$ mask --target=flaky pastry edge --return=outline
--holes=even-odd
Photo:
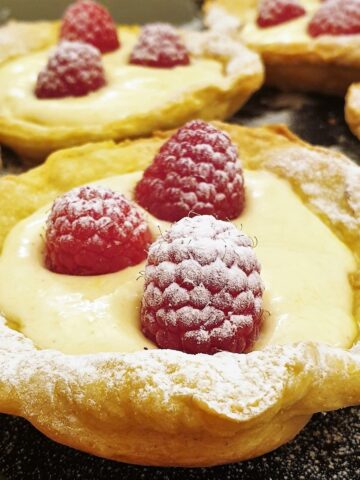
[[[331,410],[360,403],[360,345],[347,350],[310,342],[269,347],[246,354],[189,355],[176,351],[162,350],[142,351],[130,354],[109,353],[73,356],[50,350],[37,350],[30,339],[11,329],[1,320],[0,325],[0,412],[24,416],[37,428],[54,440],[99,456],[138,464],[199,466],[239,461],[263,454],[290,440],[303,427],[314,412]],[[302,199],[352,250],[359,261],[360,199],[359,192],[360,168],[339,153],[307,145],[282,126],[251,128],[214,122],[216,126],[228,132],[238,148],[244,167],[248,169],[266,169],[287,180]],[[0,210],[5,213],[0,219],[1,245],[6,234],[15,223],[66,190],[104,177],[144,168],[150,163],[154,154],[172,132],[163,132],[149,139],[126,141],[117,145],[112,142],[93,144],[57,152],[49,157],[44,165],[19,176],[10,176],[0,179]],[[355,294],[354,318],[360,319],[360,268],[351,278]]]

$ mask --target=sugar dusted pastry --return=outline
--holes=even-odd
[[[205,7],[207,24],[229,34],[238,34],[247,45],[262,55],[266,68],[266,83],[284,90],[309,91],[341,95],[345,94],[347,89],[353,82],[360,81],[360,0],[329,0],[325,2],[317,0],[206,0]]]
[[[192,118],[224,119],[236,112],[263,83],[263,67],[258,55],[245,47],[239,40],[223,37],[212,31],[198,32],[183,31],[166,24],[153,24],[142,28],[135,26],[121,26],[116,29],[108,11],[94,2],[87,0],[77,2],[68,9],[61,23],[13,23],[0,29],[0,40],[3,46],[0,56],[0,142],[10,147],[27,160],[33,162],[40,162],[50,153],[58,149],[86,143],[90,141],[116,140],[149,135],[157,129],[173,128]],[[80,63],[73,57],[67,60],[68,67],[65,74],[62,64],[57,68],[54,59],[64,50],[62,45],[67,43],[86,44],[93,49],[92,60],[82,58],[81,69],[71,65],[71,60],[80,67]],[[96,80],[84,88],[78,86],[88,82],[90,73]],[[64,88],[64,76],[68,85]],[[38,85],[41,79],[43,89]]]
[[[144,177],[143,171],[127,174],[135,166],[145,170],[174,132],[160,133],[151,138],[120,143],[104,142],[56,152],[43,166],[16,177],[5,177],[0,180],[0,227],[2,251],[0,259],[0,303],[4,318],[0,328],[0,412],[23,416],[52,439],[93,454],[122,461],[148,465],[209,465],[237,461],[263,454],[292,439],[315,412],[360,404],[360,360],[358,347],[359,299],[359,167],[337,152],[308,146],[283,127],[252,128],[216,123],[237,148],[242,165],[245,190],[244,210],[223,232],[227,232],[230,258],[224,245],[211,237],[213,228],[222,228],[224,220],[205,220],[200,231],[189,227],[172,230],[168,251],[165,244],[170,224],[142,211],[153,239],[160,242],[160,251],[153,242],[155,255],[145,269],[145,261],[107,275],[85,276],[55,274],[44,266],[44,231],[53,199],[81,185],[118,192],[130,202],[135,202],[134,189]],[[234,259],[238,248],[235,230],[253,237],[252,248],[261,267],[262,314],[259,335],[247,354],[231,353],[234,343],[226,342],[228,351],[197,355],[161,348],[141,333],[140,312],[145,280],[150,291],[150,305],[159,305],[155,282],[160,282],[162,290],[180,288],[175,302],[204,300],[206,293],[193,297],[200,285],[211,290],[214,278],[227,278],[229,288],[233,277],[226,268],[228,258]],[[217,248],[208,249],[220,269],[201,279],[207,267],[187,270],[175,258],[192,252],[199,256],[203,232]],[[189,168],[202,170],[201,190],[212,187],[211,164],[219,176],[224,164],[213,149],[201,148],[208,153],[206,159],[192,155],[199,147],[196,142],[190,148]],[[210,316],[192,315],[190,319],[180,314],[175,323],[155,312],[156,322],[161,322],[168,336],[181,319],[186,332],[200,328],[204,342]],[[216,292],[208,297],[210,308],[227,311],[229,289],[221,302]],[[240,320],[225,333],[246,333],[246,322]],[[178,199],[188,199],[185,180],[178,187]],[[171,254],[171,247],[176,236],[185,248]],[[154,258],[164,260],[158,264],[163,274],[151,269]],[[260,292],[249,270],[248,286]],[[204,222],[204,217],[195,216],[182,222]],[[172,303],[175,313],[183,307]]]

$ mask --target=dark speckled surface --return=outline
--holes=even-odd
[[[316,414],[310,423],[294,441],[272,453],[252,461],[206,469],[169,469],[140,467],[117,463],[97,458],[57,444],[47,439],[24,420],[0,414],[0,480],[53,479],[140,480],[144,479],[179,480],[316,480],[360,480],[360,409],[352,408],[326,414]],[[360,143],[351,134],[343,119],[343,99],[312,95],[284,94],[265,89],[256,95],[232,121],[252,125],[258,125],[266,123],[285,123],[295,132],[310,143],[322,145],[342,151],[360,164]],[[1,173],[21,171],[22,167],[8,152],[5,156],[5,164]],[[10,0],[6,2],[0,0],[0,8],[11,4]]]

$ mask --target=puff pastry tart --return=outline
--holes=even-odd
[[[91,141],[114,140],[150,135],[154,130],[175,127],[192,118],[223,119],[232,115],[263,83],[263,66],[257,54],[249,50],[237,40],[224,39],[215,32],[200,32],[178,31],[173,27],[155,24],[155,28],[163,32],[159,35],[153,31],[135,26],[120,26],[117,31],[117,38],[108,50],[100,44],[97,56],[91,51],[97,65],[102,62],[102,78],[96,90],[85,89],[80,92],[66,93],[63,89],[61,98],[56,98],[39,87],[40,71],[42,86],[45,79],[52,88],[60,83],[54,78],[55,60],[63,66],[64,52],[59,53],[55,47],[59,41],[79,42],[79,37],[71,17],[70,26],[64,27],[65,18],[61,27],[56,23],[11,23],[0,30],[2,49],[0,56],[0,142],[12,148],[27,160],[38,162],[57,149],[83,144]],[[170,48],[170,55],[178,55],[176,64],[168,63],[161,52],[162,48]],[[88,80],[82,76],[83,66],[73,80],[69,79],[70,86]],[[76,2],[74,9],[78,8],[78,4],[93,4],[93,1]],[[93,39],[80,37],[81,42]],[[140,58],[147,55],[147,63]],[[90,21],[96,15],[91,11]],[[160,63],[153,62],[154,58],[160,59]],[[69,68],[70,76],[75,72]],[[152,37],[148,42],[147,35]]]
[[[121,461],[147,465],[202,466],[244,460],[269,451],[292,439],[315,412],[326,411],[360,403],[360,354],[356,346],[360,308],[359,234],[360,230],[359,167],[339,153],[307,145],[282,126],[250,128],[213,122],[213,126],[225,133],[214,133],[212,126],[202,127],[208,137],[196,130],[202,122],[194,122],[173,136],[173,132],[159,133],[148,139],[90,144],[56,152],[40,167],[21,175],[0,179],[1,236],[2,254],[0,258],[0,305],[4,316],[0,328],[0,412],[23,416],[50,438],[83,451]],[[100,239],[94,236],[81,247],[71,236],[75,230],[85,235],[99,220],[106,235],[119,235],[100,214],[101,210],[136,236],[140,251],[148,240],[147,228],[153,237],[145,270],[145,291],[142,277],[145,263],[141,259],[122,270],[104,275],[70,274],[75,265],[85,267],[82,250],[89,252]],[[229,223],[204,215],[183,218],[169,230],[167,205],[160,195],[163,186],[180,212],[185,203],[196,213],[208,212],[222,218],[225,204],[235,206]],[[229,330],[250,334],[249,314],[254,321],[262,293],[262,326],[255,325],[254,343],[241,354],[245,344],[232,343],[209,352],[209,335],[224,345]],[[199,311],[211,311],[196,345],[188,335],[189,327],[198,328]],[[230,315],[219,331],[219,315],[233,298],[233,311],[240,305],[243,315]],[[49,255],[49,242],[61,238],[62,253],[44,258],[44,241]],[[85,196],[92,201],[94,189],[98,189],[103,203],[95,202],[83,217]],[[132,203],[128,225],[119,214],[123,200]],[[188,169],[202,174],[195,196]],[[183,318],[165,313],[180,305]],[[201,343],[203,354],[190,354],[179,350],[195,350]],[[244,271],[239,272],[240,251],[245,254]],[[174,168],[178,175],[163,174],[163,168]],[[60,255],[68,274],[59,273]],[[238,150],[243,169],[234,165]],[[167,343],[177,349],[156,349],[156,343],[163,347]],[[177,343],[182,328],[186,331],[181,344]],[[151,190],[147,198],[141,195],[150,185]],[[159,323],[153,328],[154,308]],[[50,202],[60,195],[50,213]],[[70,228],[69,215],[76,219]],[[148,226],[137,230],[142,221]],[[170,333],[155,331],[170,328]],[[253,244],[245,234],[253,235]],[[52,234],[57,227],[60,237]]]
[[[352,85],[348,91],[346,98],[345,114],[346,120],[350,128],[356,137],[357,136],[360,140],[360,82]]]
[[[248,46],[261,54],[266,67],[266,84],[285,90],[307,91],[343,95],[352,82],[360,81],[360,4],[358,0],[332,0],[324,2],[320,0],[208,0],[205,4],[207,23],[223,31],[232,32],[240,31],[240,36]]]

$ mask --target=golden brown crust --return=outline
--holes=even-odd
[[[244,460],[272,450],[295,436],[314,412],[329,410],[360,403],[360,349],[344,350],[308,342],[295,345],[272,346],[246,355],[221,353],[211,357],[204,355],[191,356],[179,352],[154,350],[127,354],[105,354],[72,356],[49,350],[36,350],[30,340],[0,322],[0,411],[23,416],[52,439],[96,455],[139,464],[201,466]],[[227,131],[238,146],[245,167],[251,169],[267,169],[288,180],[307,205],[317,213],[354,252],[359,259],[360,203],[358,192],[360,168],[338,153],[307,145],[282,126],[249,128],[217,122],[217,126]],[[124,142],[118,145],[111,142],[89,145],[53,153],[44,165],[21,175],[4,177],[0,181],[0,210],[5,213],[0,218],[1,245],[6,234],[15,223],[69,188],[101,178],[145,167],[171,132],[163,132],[149,139]],[[360,270],[353,277],[355,296],[355,318],[360,319]]]
[[[266,67],[266,83],[284,90],[311,91],[341,95],[345,95],[347,89],[354,81],[360,81],[360,35],[353,35],[333,36],[327,35],[314,38],[306,34],[306,26],[310,16],[299,29],[293,29],[293,22],[288,22],[279,28],[287,29],[287,35],[279,38],[278,30],[271,28],[261,29],[261,37],[254,32],[258,0],[207,0],[204,5],[207,16],[207,23],[213,27],[222,28],[225,22],[233,33],[237,30],[243,40],[248,46],[261,54]],[[220,18],[225,15],[232,15],[237,19],[238,23]],[[316,7],[320,7],[321,2],[316,0],[308,0],[307,4],[312,4]]]
[[[349,89],[346,98],[345,114],[346,120],[350,128],[356,137],[357,136],[360,140],[360,83],[354,83]]]
[[[38,163],[53,151],[94,141],[114,140],[119,141],[124,139],[150,135],[154,130],[173,128],[193,118],[220,119],[228,118],[243,105],[254,92],[259,89],[263,82],[263,67],[257,54],[247,49],[237,40],[224,40],[215,32],[182,32],[190,53],[197,57],[212,57],[223,63],[226,82],[222,85],[215,85],[208,87],[198,87],[165,104],[152,115],[147,112],[116,119],[107,124],[89,125],[85,122],[82,126],[55,125],[51,126],[37,123],[31,119],[23,119],[0,114],[0,142],[11,147],[29,163]],[[25,24],[12,24],[4,28],[8,53],[7,58],[12,57],[13,44],[25,44],[27,35],[30,30],[34,37],[40,36],[38,40],[28,44],[26,48],[15,48],[18,55],[25,54],[37,49],[48,47],[56,43],[58,25],[53,23]],[[132,31],[139,27],[120,27],[119,32]],[[2,30],[0,27],[0,40]]]

